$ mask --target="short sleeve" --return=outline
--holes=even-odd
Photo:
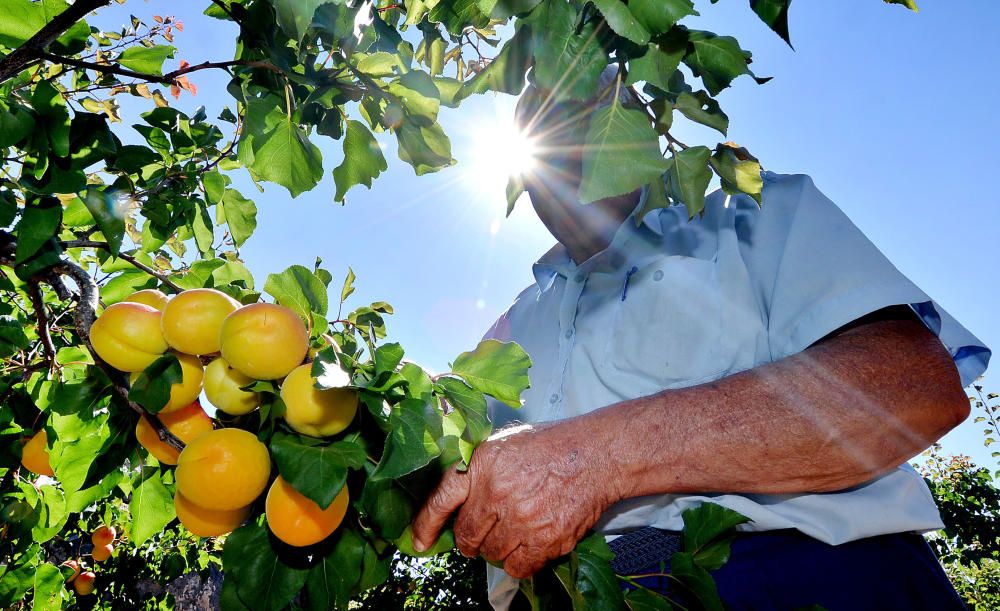
[[[889,261],[831,200],[822,194],[808,176],[766,173],[762,207],[749,210],[742,220],[741,251],[767,322],[767,335],[772,361],[800,352],[829,333],[869,313],[894,305],[909,305],[931,331],[937,335],[953,357],[964,387],[985,371],[991,353],[984,344],[962,326],[892,265]]]

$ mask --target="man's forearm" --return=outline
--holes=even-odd
[[[863,483],[891,469],[924,449],[967,417],[969,407],[952,360],[937,338],[916,321],[885,321],[853,329],[788,358],[709,383],[623,402],[566,422],[572,436],[586,441],[588,452],[605,452],[600,458],[622,498],[664,493],[702,492],[785,493],[834,491]]]

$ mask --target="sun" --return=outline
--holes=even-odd
[[[527,174],[537,167],[537,149],[533,140],[524,134],[510,121],[494,121],[477,127],[473,138],[468,165],[466,169],[467,179],[481,186],[499,184],[506,184],[509,177]]]

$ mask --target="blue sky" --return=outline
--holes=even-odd
[[[792,50],[755,19],[745,2],[731,0],[714,5],[697,1],[702,17],[688,24],[735,36],[754,54],[754,71],[774,79],[761,87],[744,77],[719,98],[731,120],[730,139],[751,149],[771,171],[808,174],[904,273],[989,346],[1000,347],[998,268],[1000,261],[1000,199],[994,186],[997,162],[991,153],[1000,139],[1000,125],[994,106],[1000,98],[995,63],[1000,54],[1000,5],[994,0],[922,0],[919,15],[875,0],[794,3],[791,13]],[[489,95],[470,100],[457,110],[442,109],[441,122],[451,137],[458,165],[434,175],[418,177],[396,157],[394,141],[382,140],[390,167],[370,191],[356,186],[344,207],[334,202],[331,171],[341,160],[340,143],[320,138],[326,176],[317,188],[292,201],[284,189],[270,184],[262,195],[237,173],[237,185],[258,203],[258,229],[241,254],[261,285],[266,275],[296,263],[310,265],[318,255],[335,276],[342,277],[350,265],[359,277],[349,306],[385,299],[397,309],[389,324],[390,338],[403,344],[409,358],[439,372],[460,352],[472,348],[484,331],[531,279],[530,266],[553,242],[523,198],[510,218],[504,219],[504,179],[482,171],[490,166],[489,136],[509,125],[514,99]],[[129,2],[105,9],[90,22],[110,28],[126,22],[129,15],[171,14],[184,21],[185,31],[177,35],[178,58],[191,62],[230,59],[236,28],[200,15],[203,2]],[[201,72],[190,78],[200,89],[194,99],[186,94],[178,106],[189,110],[203,103],[212,117],[232,101],[225,92],[226,74]],[[981,443],[981,428],[970,421],[945,438],[946,450],[967,453],[985,465],[991,459]],[[676,134],[684,142],[716,143],[712,133],[693,127]],[[987,376],[986,389],[1000,392],[1000,375]]]

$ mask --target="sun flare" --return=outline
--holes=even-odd
[[[479,183],[506,183],[508,177],[527,174],[537,166],[537,152],[535,143],[512,124],[503,122],[498,122],[494,124],[481,127],[475,137],[469,166],[467,171],[469,180]]]

